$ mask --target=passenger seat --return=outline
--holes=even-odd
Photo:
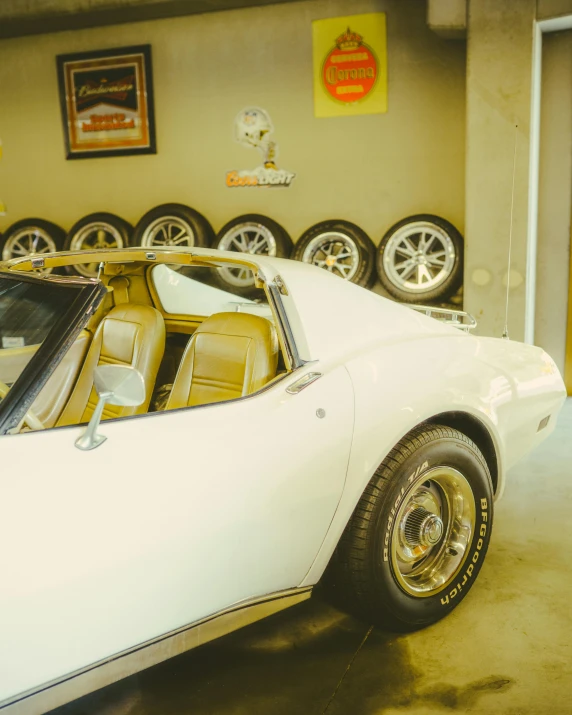
[[[253,393],[276,376],[278,356],[278,340],[274,325],[266,318],[246,313],[226,312],[214,314],[205,320],[193,334],[184,352],[166,408],[170,409],[207,404],[233,399]]]
[[[165,324],[160,312],[151,306],[128,303],[121,303],[111,310],[100,322],[88,352],[82,369],[74,389],[68,402],[57,422],[57,426],[80,424],[89,421],[98,402],[98,397],[94,387],[94,370],[99,365],[130,365],[140,371],[144,378],[146,391],[145,401],[137,407],[128,407],[105,405],[102,419],[142,414],[147,412],[161,361],[165,350]]]

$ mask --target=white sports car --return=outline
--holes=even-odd
[[[50,254],[0,263],[0,436],[2,511],[0,522],[0,715],[40,713],[305,599],[324,574],[344,590],[367,619],[394,630],[413,630],[443,618],[465,597],[482,565],[491,535],[494,499],[502,494],[507,469],[552,431],[566,392],[553,360],[542,349],[501,339],[481,338],[385,299],[312,266],[287,260],[207,250],[136,249]],[[235,296],[228,288],[253,272],[258,292],[251,300]],[[100,270],[98,280],[73,276],[73,266],[90,262]],[[56,267],[68,276],[47,275]]]

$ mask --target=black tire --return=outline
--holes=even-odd
[[[377,250],[376,269],[380,282],[391,296],[402,302],[423,303],[446,300],[458,290],[463,280],[463,263],[464,243],[462,235],[451,223],[437,216],[429,214],[421,214],[408,217],[393,225],[383,237]],[[410,260],[408,254],[397,250],[400,243],[405,239],[411,242],[416,251],[422,243],[422,236],[424,232],[434,236],[426,254],[412,257],[414,261],[433,260],[434,264],[411,264],[407,267],[403,265]],[[417,270],[416,280],[409,280],[410,276],[401,277],[409,269]],[[439,252],[444,253],[442,268],[440,265],[441,257],[437,256]],[[421,272],[424,265],[425,286]]]
[[[268,255],[276,257],[289,257],[293,246],[291,238],[285,229],[271,218],[258,214],[245,214],[234,219],[225,224],[218,233],[215,240],[215,247],[221,250],[227,250],[239,252],[251,252],[262,255]],[[222,268],[217,271],[216,282],[222,289],[248,298],[257,292],[254,284],[254,277],[251,272],[246,272],[232,268]]]
[[[131,224],[115,214],[104,212],[95,212],[84,217],[75,223],[69,231],[65,240],[65,250],[76,251],[104,248],[111,249],[129,247],[133,231]],[[69,275],[78,275],[86,277],[96,277],[98,272],[98,263],[87,263],[64,267]]]
[[[341,584],[346,594],[362,616],[391,631],[403,632],[419,629],[440,620],[461,602],[474,582],[483,563],[491,537],[493,513],[493,490],[487,463],[476,445],[465,435],[449,427],[423,424],[401,440],[376,471],[360,500],[345,530],[332,563],[336,585]],[[443,506],[443,532],[434,546],[419,544],[412,548],[426,549],[415,564],[415,569],[428,569],[417,576],[403,575],[399,558],[401,544],[408,544],[404,525],[416,531],[409,521],[414,510],[416,518],[421,513],[415,508],[408,512],[413,494],[439,493],[438,477],[446,484],[456,484],[464,486],[466,501],[440,503],[457,503],[469,509],[474,498],[474,516],[466,517],[474,522],[462,555],[450,546],[446,521],[447,507]],[[412,590],[411,583],[422,577],[428,580],[422,584],[428,588],[422,596]],[[444,585],[439,587],[429,580],[440,572],[445,580]],[[439,562],[439,554],[450,561]],[[464,481],[459,479],[456,472],[463,476]],[[414,589],[422,585],[418,580]],[[403,510],[408,515],[402,520]]]
[[[208,220],[197,211],[185,205],[173,203],[159,205],[147,212],[137,223],[133,236],[133,244],[149,248],[170,245],[178,245],[182,248],[195,247],[210,247],[214,239],[214,232]],[[174,236],[169,234],[169,226],[178,231]]]
[[[11,225],[0,239],[0,259],[4,261],[34,253],[61,251],[64,248],[65,230],[53,223],[45,220],[34,218],[21,220]],[[40,275],[48,275],[53,269],[37,270]]]
[[[371,240],[365,232],[354,224],[343,220],[329,220],[315,224],[303,233],[293,249],[292,258],[322,267],[337,275],[358,285],[368,288],[372,287],[375,280],[375,247]],[[330,258],[333,260],[337,255],[349,252],[340,262],[336,261],[330,266],[324,265]]]

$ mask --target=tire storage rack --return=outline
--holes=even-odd
[[[135,226],[113,213],[98,212],[87,215],[75,223],[67,233],[53,222],[35,218],[20,220],[8,228],[0,238],[0,260],[64,250],[74,251],[144,246],[215,247],[222,250],[291,258],[318,266],[341,278],[371,289],[378,278],[387,294],[399,302],[447,305],[462,285],[464,238],[449,221],[431,214],[418,214],[400,220],[385,232],[377,249],[367,234],[356,224],[340,219],[322,221],[309,227],[294,244],[289,234],[279,223],[261,214],[244,214],[229,221],[216,234],[208,220],[198,211],[183,204],[169,203],[157,206],[145,213]],[[221,288],[248,297],[254,290],[254,278],[248,269],[220,268],[216,280]],[[65,268],[68,272],[86,277],[97,277],[98,263],[87,263]],[[45,274],[52,269],[37,272]]]

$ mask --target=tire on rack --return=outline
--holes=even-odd
[[[136,225],[133,237],[133,243],[146,248],[172,246],[178,246],[182,248],[195,247],[210,247],[214,239],[214,232],[210,224],[204,216],[197,211],[185,205],[173,203],[159,205],[147,212]]]
[[[241,252],[249,254],[267,255],[275,257],[289,257],[291,253],[293,244],[289,235],[283,227],[271,218],[258,214],[245,214],[234,219],[225,224],[217,234],[214,245],[220,250]],[[223,289],[245,297],[251,296],[256,290],[252,272],[243,268],[220,268],[217,272],[217,283]]]
[[[59,251],[63,249],[65,238],[65,230],[53,223],[45,220],[34,218],[20,220],[11,225],[0,239],[0,256],[3,261],[26,256]],[[49,275],[53,269],[47,269],[39,269],[35,271],[40,275]]]
[[[463,278],[463,237],[451,223],[440,217],[429,214],[421,214],[408,217],[395,224],[386,232],[377,250],[376,267],[380,282],[392,297],[403,302],[421,303],[431,301],[443,301],[453,295],[461,286]]]
[[[375,281],[375,247],[366,233],[355,224],[342,220],[329,220],[315,224],[303,233],[294,248],[292,258],[321,267],[347,280],[369,289]]]
[[[427,424],[416,428],[401,440],[378,468],[364,492],[345,530],[331,564],[336,585],[341,585],[348,601],[356,606],[360,614],[389,630],[401,632],[414,630],[430,625],[450,613],[466,595],[476,578],[485,558],[491,535],[493,512],[493,490],[488,466],[478,447],[465,435],[449,427]]]
[[[104,212],[97,212],[88,215],[76,222],[69,231],[65,241],[65,249],[72,251],[86,251],[100,249],[128,248],[130,244],[133,228],[128,222],[115,214]],[[69,275],[78,275],[91,278],[98,275],[98,262],[93,263],[79,264],[64,267]]]

